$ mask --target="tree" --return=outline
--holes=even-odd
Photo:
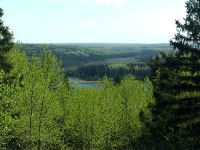
[[[15,45],[12,51],[9,53],[8,58],[12,65],[12,68],[9,74],[15,77],[12,89],[13,93],[6,97],[11,102],[12,110],[20,115],[14,123],[14,128],[16,133],[10,135],[19,141],[16,143],[21,147],[18,149],[43,149],[43,147],[49,149],[53,149],[53,147],[59,147],[60,143],[58,139],[59,129],[54,119],[56,119],[59,112],[58,101],[59,103],[57,94],[60,88],[66,84],[64,80],[64,75],[62,72],[61,65],[60,63],[53,54],[53,53],[48,50],[44,49],[41,53],[40,57],[38,56],[34,56],[29,59],[25,53],[20,52],[20,45]],[[13,145],[11,142],[7,142],[6,148]],[[12,147],[11,149],[16,149],[16,147]],[[9,88],[11,86],[6,84]],[[2,85],[4,87],[6,86]]]
[[[13,45],[13,34],[9,31],[9,27],[5,26],[4,25],[4,24],[1,18],[2,18],[3,14],[3,11],[0,7],[0,69],[2,69],[7,72],[9,71],[11,67],[9,63],[7,61],[5,54],[9,51],[10,51]]]
[[[152,110],[153,114],[153,118],[151,123],[150,131],[152,134],[151,138],[153,139],[152,145],[159,149],[170,149],[175,148],[184,149],[194,149],[200,146],[199,137],[200,139],[200,116],[199,118],[200,110],[200,91],[200,44],[200,0],[190,0],[186,2],[187,14],[183,24],[176,20],[177,32],[175,38],[170,41],[170,43],[174,50],[173,52],[166,54],[161,54],[154,59],[153,60],[150,65],[151,66],[152,76],[151,78],[154,86],[154,95],[156,99],[156,104]]]

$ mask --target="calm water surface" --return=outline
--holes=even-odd
[[[70,83],[80,87],[81,88],[99,88],[101,85],[101,83],[99,83],[96,81],[89,81],[81,80],[77,78],[71,77],[67,78],[69,79]]]

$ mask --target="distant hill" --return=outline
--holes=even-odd
[[[64,67],[76,67],[80,65],[84,65],[94,63],[98,64],[99,63],[121,63],[120,60],[123,63],[126,63],[125,59],[128,58],[127,61],[128,63],[133,60],[135,60],[139,62],[137,63],[141,63],[145,61],[145,60],[161,51],[165,51],[170,49],[170,45],[165,43],[161,44],[132,44],[126,43],[128,44],[116,43],[117,44],[109,43],[82,43],[78,44],[68,43],[66,44],[23,44],[23,45],[22,49],[27,52],[28,55],[39,54],[41,49],[44,45],[48,47],[48,49],[53,50],[53,51],[63,62]],[[124,59],[119,59],[122,58]]]
[[[22,46],[22,50],[25,51],[31,58],[31,55],[40,55],[41,49],[45,46],[49,49],[53,51],[53,52],[58,58],[62,60],[63,66],[65,71],[68,73],[76,72],[76,71],[78,67],[81,71],[80,67],[83,67],[93,65],[99,65],[120,66],[130,64],[135,64],[137,65],[146,64],[151,57],[156,55],[157,54],[161,51],[166,51],[170,49],[170,48],[169,44],[165,43],[157,44],[143,44],[121,43],[66,43],[60,44],[23,44]]]

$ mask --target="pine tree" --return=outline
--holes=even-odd
[[[200,21],[200,0],[190,0],[186,2],[187,14],[183,24],[176,20],[177,32],[174,39],[170,41],[170,43],[174,50],[174,52],[167,54],[161,54],[160,57],[158,56],[151,62],[152,80],[154,87],[154,95],[156,99],[156,104],[152,111],[153,115],[152,124],[150,128],[150,132],[152,133],[153,144],[156,148],[160,149],[170,149],[174,148],[189,149],[195,149],[200,147],[200,141],[199,143],[200,135],[200,89]]]
[[[10,51],[13,45],[13,34],[10,32],[8,27],[6,25],[5,27],[2,19],[1,19],[3,15],[3,11],[0,7],[0,69],[2,69],[7,72],[9,71],[11,67],[9,63],[8,63],[6,58],[5,55],[8,51]]]

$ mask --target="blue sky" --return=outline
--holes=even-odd
[[[4,14],[3,19],[5,24],[10,27],[10,30],[13,31],[16,40],[27,43],[91,43],[89,42],[106,43],[166,43],[173,37],[175,32],[176,32],[175,19],[182,20],[185,16],[185,0],[0,0],[0,7],[4,9]]]

